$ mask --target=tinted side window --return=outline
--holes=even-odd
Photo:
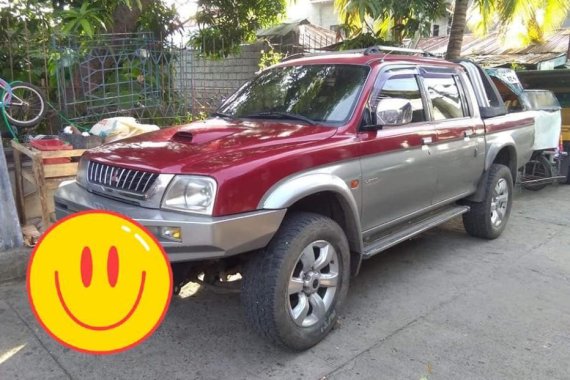
[[[413,113],[412,123],[417,122],[426,121],[425,113],[420,90],[416,77],[411,75],[409,76],[403,76],[393,77],[387,80],[381,90],[379,95],[379,99],[386,98],[397,98],[406,99],[410,101],[412,105]]]
[[[465,116],[459,89],[453,77],[428,78],[423,78],[427,88],[429,97],[433,106],[433,114],[434,120],[440,120],[460,118]]]

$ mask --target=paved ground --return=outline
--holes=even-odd
[[[524,192],[517,197],[508,229],[500,239],[488,242],[468,237],[456,221],[423,235],[365,263],[361,275],[353,281],[345,311],[339,325],[325,341],[309,351],[299,354],[284,352],[269,345],[252,333],[243,322],[237,295],[219,295],[205,289],[188,298],[174,300],[163,324],[149,340],[129,352],[109,357],[84,355],[63,348],[44,333],[31,315],[22,282],[0,286],[0,379],[25,378],[57,379],[62,378],[193,378],[208,379],[231,378],[343,379],[356,377],[382,379],[568,379],[570,369],[570,187],[560,186],[533,193]]]

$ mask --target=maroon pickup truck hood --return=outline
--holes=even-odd
[[[234,165],[268,156],[281,151],[290,149],[301,144],[322,140],[335,134],[337,128],[270,121],[242,121],[230,122],[220,119],[211,119],[201,122],[196,122],[185,126],[173,127],[145,134],[99,147],[87,152],[87,158],[115,165],[172,174],[185,173],[210,174],[229,165]]]

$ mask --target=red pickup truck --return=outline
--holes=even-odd
[[[207,120],[161,130],[89,150],[82,158],[76,182],[60,187],[54,199],[58,218],[86,209],[114,210],[135,219],[156,235],[173,263],[177,291],[185,282],[194,279],[223,287],[233,284],[227,280],[239,272],[244,314],[255,329],[274,342],[296,350],[306,349],[322,340],[333,327],[352,277],[369,257],[461,214],[468,234],[488,239],[497,238],[506,227],[511,208],[516,171],[529,160],[534,134],[532,111],[508,114],[492,80],[477,66],[468,62],[452,62],[420,56],[387,54],[373,47],[362,51],[312,56],[284,62],[264,71],[237,91]]]

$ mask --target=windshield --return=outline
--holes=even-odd
[[[351,65],[329,65],[320,65],[288,66],[266,70],[241,88],[218,109],[218,113],[237,118],[251,118],[260,117],[268,119],[275,118],[334,124],[339,124],[348,120],[351,116],[355,105],[369,72],[369,68],[365,66]]]

